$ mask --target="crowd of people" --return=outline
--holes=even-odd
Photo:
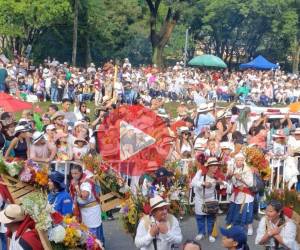
[[[204,103],[208,100],[215,100],[228,101],[237,100],[241,102],[269,106],[275,103],[285,104],[297,101],[300,96],[300,87],[299,76],[285,73],[279,70],[266,72],[253,70],[243,71],[205,71],[192,68],[184,68],[182,64],[178,63],[173,67],[169,67],[161,72],[155,65],[133,68],[127,57],[124,62],[116,68],[112,60],[97,69],[93,62],[86,68],[73,67],[66,62],[62,64],[55,59],[47,59],[37,67],[33,66],[27,58],[17,57],[12,63],[0,64],[0,89],[16,95],[20,90],[35,100],[45,101],[50,99],[54,103],[60,103],[64,97],[74,100],[84,101],[94,99],[96,106],[100,104],[104,95],[109,96],[115,91],[117,95],[123,95],[123,101],[130,103],[137,102],[139,97],[148,101],[154,97],[162,97],[166,102],[179,100],[192,101],[197,104]]]
[[[226,223],[228,227],[221,228],[223,246],[228,249],[249,249],[246,239],[254,234],[253,221],[258,212],[259,200],[263,194],[253,189],[256,185],[254,169],[247,165],[244,151],[245,147],[255,147],[262,151],[268,159],[279,158],[279,179],[280,185],[287,181],[289,189],[299,190],[298,179],[299,173],[297,156],[300,152],[300,125],[292,122],[288,113],[281,120],[269,121],[267,116],[263,114],[252,121],[248,109],[239,110],[235,105],[221,112],[212,104],[215,100],[234,101],[268,106],[274,103],[289,103],[298,101],[300,94],[300,80],[298,76],[286,74],[281,70],[264,72],[251,70],[242,72],[216,71],[201,71],[197,69],[185,68],[179,63],[162,72],[154,66],[133,68],[127,58],[121,66],[114,65],[112,61],[108,62],[101,68],[96,68],[93,63],[86,69],[73,67],[67,63],[60,64],[57,60],[46,60],[37,69],[21,56],[11,63],[0,64],[0,90],[15,95],[23,95],[27,100],[52,101],[47,110],[38,116],[32,111],[25,110],[18,121],[13,113],[2,112],[0,116],[1,124],[0,145],[5,159],[16,158],[49,164],[49,203],[61,214],[74,214],[106,245],[101,215],[101,207],[96,185],[88,172],[81,166],[84,155],[101,153],[97,140],[97,129],[110,112],[123,104],[142,104],[155,112],[168,124],[170,133],[174,140],[169,160],[189,160],[196,162],[198,169],[191,181],[190,185],[195,195],[195,216],[197,224],[197,232],[194,240],[188,241],[182,246],[184,250],[202,249],[199,243],[207,234],[210,244],[216,241],[213,231],[220,208],[218,202],[221,197],[228,197],[229,208],[226,212]],[[142,218],[137,228],[135,243],[138,248],[144,250],[166,250],[182,243],[182,233],[178,219],[168,213],[169,202],[158,195],[150,199],[151,214]],[[268,249],[299,249],[296,239],[296,225],[284,211],[284,205],[273,199],[266,207],[265,214],[259,223],[255,239],[255,244],[264,246]],[[32,228],[23,226],[26,216],[19,207],[12,207],[4,192],[1,192],[1,213],[0,213],[2,249],[6,249],[6,238],[3,234],[8,230],[11,239],[9,249],[42,249],[35,246],[30,246],[31,238],[25,237]],[[54,161],[72,161],[70,184],[66,185],[60,164],[53,164]],[[165,104],[172,101],[177,102],[177,117],[172,117],[165,108]],[[89,113],[88,102],[94,102],[96,109],[95,114]],[[182,172],[189,172],[189,163],[183,167]],[[227,171],[221,171],[225,164]]]

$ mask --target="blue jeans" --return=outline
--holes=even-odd
[[[0,238],[2,250],[6,250],[7,248],[7,243],[6,234],[4,233],[0,233]]]
[[[105,248],[105,241],[103,227],[103,223],[101,223],[101,225],[99,227],[95,228],[89,228],[89,231],[96,236],[96,238],[100,240]]]
[[[57,102],[58,96],[58,89],[57,88],[53,88],[53,86],[50,90],[51,97],[51,101],[53,102]]]
[[[198,234],[201,234],[206,235],[206,223],[207,225],[207,234],[210,235],[212,234],[213,229],[216,218],[216,216],[214,215],[197,215],[196,213],[196,219],[198,231]]]

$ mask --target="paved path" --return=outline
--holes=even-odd
[[[118,219],[112,221],[104,221],[104,226],[106,242],[106,250],[135,250],[137,249],[134,244],[133,240],[130,235],[126,234],[123,229]],[[195,218],[191,217],[181,222],[181,227],[183,234],[183,243],[187,239],[193,239],[196,234],[196,227]],[[207,239],[201,240],[202,250],[211,250],[224,249],[221,244],[221,239],[220,234],[215,243],[209,243]],[[260,250],[264,248],[262,248],[254,245],[254,240],[255,236],[249,236],[248,239],[248,243],[251,250]],[[224,215],[218,218],[220,226],[224,225]],[[257,222],[255,221],[254,227],[256,230]]]

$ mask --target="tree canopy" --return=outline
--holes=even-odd
[[[120,59],[128,57],[134,65],[155,63],[161,66],[184,59],[185,36],[187,29],[189,34],[188,56],[192,57],[195,52],[209,53],[217,55],[226,61],[231,68],[252,58],[260,53],[272,61],[278,62],[287,69],[296,72],[299,68],[300,42],[300,1],[294,0],[197,0],[86,0],[0,0],[0,51],[9,56],[16,50],[20,53],[24,53],[28,45],[32,46],[31,58],[38,62],[49,56],[54,57],[62,61],[71,61],[74,44],[74,32],[77,31],[76,46],[77,57],[76,61],[78,65],[86,65],[92,61],[99,64],[111,59]],[[77,26],[73,26],[76,15],[76,1],[78,5]]]

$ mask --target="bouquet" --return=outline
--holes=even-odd
[[[38,192],[34,192],[27,195],[22,200],[22,206],[25,212],[30,215],[33,220],[35,221],[37,229],[46,231],[51,227],[52,223],[51,215],[52,207],[48,204],[47,195],[43,193]]]
[[[22,162],[14,161],[10,162],[5,162],[5,165],[7,173],[11,176],[14,177],[18,175],[19,175],[19,174],[22,169]]]
[[[268,160],[265,156],[261,150],[255,147],[247,147],[244,152],[246,157],[246,163],[253,168],[255,168],[259,173],[264,180],[268,180],[269,179],[271,174],[271,170],[270,165]]]

